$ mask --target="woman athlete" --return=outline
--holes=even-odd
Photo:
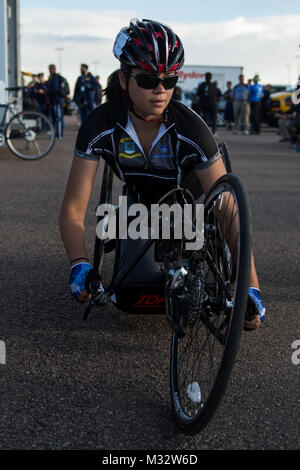
[[[128,27],[122,28],[115,40],[113,51],[115,56],[120,62],[120,70],[111,82],[111,87],[107,93],[111,99],[94,110],[80,128],[77,138],[74,157],[60,214],[60,227],[62,239],[71,264],[70,286],[73,296],[80,302],[85,302],[89,296],[89,280],[98,275],[89,262],[85,241],[84,220],[99,162],[100,157],[106,160],[120,179],[127,185],[140,202],[154,202],[171,188],[179,184],[190,170],[195,170],[203,192],[207,195],[214,184],[226,171],[215,139],[205,122],[194,112],[179,102],[171,99],[178,79],[177,71],[184,65],[184,50],[181,41],[171,28],[155,21],[133,19]],[[256,329],[264,319],[265,309],[260,294],[254,259],[252,255],[247,312],[244,325],[245,329]]]

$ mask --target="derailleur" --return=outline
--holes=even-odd
[[[182,322],[183,317],[182,312],[182,308],[184,308],[184,304],[186,301],[185,287],[186,281],[188,274],[187,266],[184,266],[184,263],[180,263],[180,261],[177,261],[173,268],[169,269],[169,276],[166,287],[166,291],[165,295],[168,300],[166,303],[166,317],[168,322],[172,328],[180,338],[184,337],[185,335]]]

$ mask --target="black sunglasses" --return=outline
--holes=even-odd
[[[134,77],[136,80],[138,86],[144,89],[155,89],[161,82],[164,87],[167,90],[174,88],[176,84],[178,79],[178,75],[171,75],[161,78],[157,76],[152,74],[143,73],[133,74],[135,73],[130,73],[130,75]]]

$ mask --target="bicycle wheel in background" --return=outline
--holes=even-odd
[[[93,264],[94,268],[99,274],[102,280],[104,287],[108,288],[112,280],[114,264],[114,252],[115,240],[104,239],[100,238],[96,234],[94,249],[94,255]],[[103,172],[100,196],[99,205],[107,203],[108,204],[112,204],[113,180],[113,172],[109,165],[105,162]],[[97,216],[97,224],[102,221],[104,230],[105,228],[105,219],[108,216]]]
[[[201,431],[208,423],[216,410],[223,395],[234,363],[242,330],[247,302],[250,265],[250,219],[248,199],[244,187],[235,175],[229,174],[220,178],[207,197],[204,204],[204,246],[200,251],[191,254],[191,259],[195,258],[185,284],[185,293],[168,298],[173,310],[180,314],[184,335],[172,332],[170,379],[172,404],[177,425],[186,433],[195,433]]]
[[[7,144],[10,150],[17,156],[23,159],[30,160],[35,160],[43,157],[49,153],[55,142],[55,134],[53,126],[49,119],[44,115],[38,112],[32,111],[24,111],[13,116],[6,126],[5,135]]]

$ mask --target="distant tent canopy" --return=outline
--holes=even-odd
[[[24,71],[21,71],[22,76],[22,80],[23,86],[26,86],[32,81],[33,73]]]

